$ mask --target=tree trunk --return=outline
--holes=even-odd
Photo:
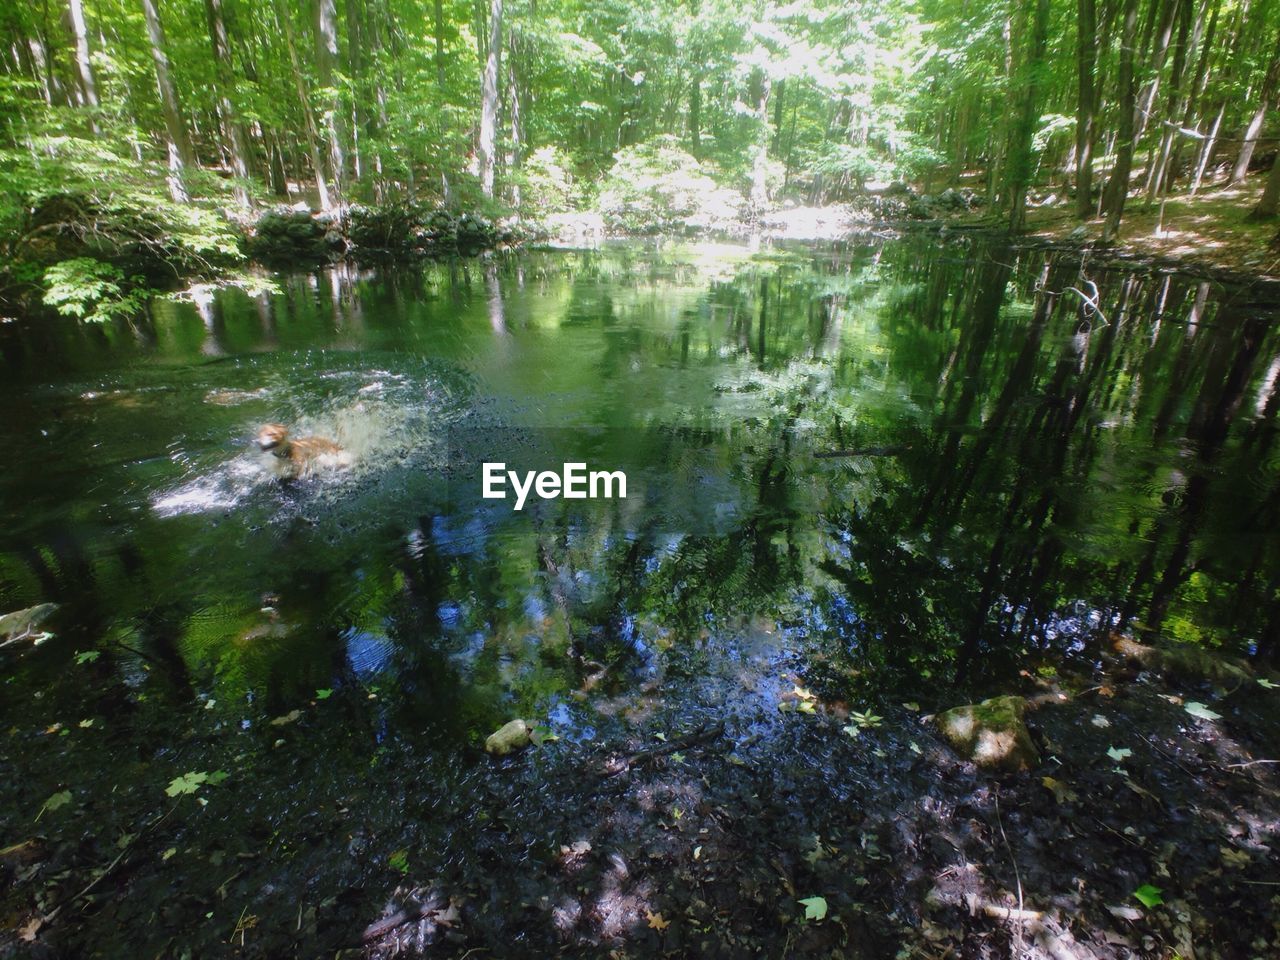
[[[1011,146],[1008,170],[1007,191],[1010,201],[1009,230],[1017,233],[1024,227],[1026,196],[1033,167],[1033,138],[1039,113],[1039,72],[1047,40],[1049,0],[1037,0],[1030,41],[1022,70],[1025,80],[1025,94]]]
[[[1097,32],[1095,0],[1078,0],[1078,37],[1077,41],[1078,93],[1076,143],[1076,216],[1081,219],[1088,219],[1094,209],[1092,204],[1094,123],[1096,107],[1095,76],[1097,68]]]
[[[434,29],[436,82],[439,89],[443,90],[445,83],[444,43],[444,31],[443,0],[434,0]]]
[[[1280,210],[1280,156],[1273,164],[1266,183],[1263,194],[1257,206],[1246,219],[1253,222],[1270,220],[1275,218]]]
[[[757,221],[760,214],[768,202],[768,153],[770,138],[768,105],[771,91],[771,79],[766,72],[760,74],[756,112],[757,129],[754,153],[750,201],[752,222]]]
[[[700,75],[695,75],[692,81],[690,91],[689,124],[691,152],[695,159],[700,157],[701,149],[701,115],[702,93],[702,79]]]
[[[69,11],[76,49],[75,58],[82,102],[85,106],[96,108],[100,105],[92,68],[82,0],[69,0]],[[91,127],[96,134],[96,123],[91,119]]]
[[[338,54],[335,0],[316,0],[314,9],[315,19],[315,55],[318,81],[330,103],[325,112],[325,124],[328,143],[328,160],[330,176],[336,194],[341,195],[345,172],[345,163],[341,98],[334,86],[334,68]]]
[[[218,108],[233,175],[236,179],[235,194],[237,201],[242,205],[248,205],[249,199],[246,183],[249,176],[249,164],[244,129],[232,104],[230,92],[234,87],[234,76],[228,39],[222,8],[222,0],[205,0],[206,15],[211,45],[218,77]]]
[[[193,161],[189,137],[183,119],[177,92],[170,74],[165,39],[155,0],[142,0],[142,6],[147,28],[156,75],[158,91],[167,132],[168,148],[169,183],[170,193],[177,202],[189,199],[182,177]]]
[[[309,95],[299,59],[289,9],[283,0],[274,0],[276,14],[283,31],[302,114],[319,204],[322,209],[328,209],[332,206],[331,197],[325,175],[317,128]]]
[[[1258,106],[1247,128],[1232,175],[1231,184],[1238,184],[1245,179],[1260,134],[1268,112],[1272,109],[1276,85],[1280,77],[1280,37],[1278,37],[1276,49],[1274,53],[1260,92]]]
[[[482,105],[478,149],[479,169],[481,184],[485,196],[492,198],[494,194],[496,148],[498,113],[498,81],[501,57],[501,40],[503,0],[490,0],[490,8],[487,55],[481,83]]]
[[[1137,0],[1125,0],[1123,33],[1121,39],[1118,85],[1118,101],[1117,159],[1107,186],[1106,208],[1108,215],[1102,238],[1104,242],[1111,242],[1118,232],[1127,196],[1134,151],[1135,117],[1137,86],[1134,71],[1134,47],[1137,17]]]

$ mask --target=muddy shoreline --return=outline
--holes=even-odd
[[[363,689],[345,690],[255,734],[194,729],[159,754],[216,752],[232,765],[242,736],[281,739],[216,787],[143,811],[141,795],[75,790],[74,811],[95,825],[66,834],[52,812],[32,826],[39,852],[5,861],[8,956],[601,956],[816,956],[1005,956],[1019,940],[1027,956],[1168,957],[1194,943],[1196,957],[1258,957],[1280,945],[1271,852],[1280,815],[1280,779],[1265,759],[1280,730],[1275,694],[1252,683],[1219,701],[1205,688],[1174,687],[1115,665],[1102,673],[1025,684],[1039,705],[1027,718],[1044,760],[1029,773],[993,775],[959,759],[941,740],[919,704],[871,705],[878,719],[851,735],[847,703],[821,700],[812,713],[777,709],[802,672],[667,682],[660,707],[611,719],[605,699],[598,729],[494,761],[473,746],[460,757],[428,759],[421,743],[391,737],[341,770],[288,744],[339,730],[376,732],[383,710]],[[1207,723],[1185,712],[1192,695],[1208,699],[1223,719]],[[1132,893],[1146,883],[1161,889],[1164,905],[1147,908]],[[824,897],[826,918],[806,922],[800,899]],[[13,935],[53,912],[28,944]],[[91,891],[68,900],[109,866]]]

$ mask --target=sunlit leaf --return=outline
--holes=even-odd
[[[1149,908],[1163,904],[1162,889],[1149,884],[1143,884],[1133,892],[1133,896]]]
[[[1132,750],[1127,748],[1120,748],[1113,746],[1107,750],[1107,756],[1116,762],[1120,762],[1132,755]]]
[[[182,795],[195,794],[209,778],[209,774],[205,772],[196,772],[192,771],[173,779],[165,791],[166,795],[173,797]]]
[[[820,921],[826,917],[828,910],[828,905],[826,899],[820,896],[813,896],[815,897],[804,898],[797,901],[805,907],[804,918],[808,920]]]
[[[1185,704],[1184,710],[1191,715],[1203,720],[1212,721],[1221,720],[1221,715],[1215,712],[1203,704],[1195,701],[1190,701]]]

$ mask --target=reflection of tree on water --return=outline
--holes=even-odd
[[[385,523],[291,534],[277,563],[278,531],[246,540],[239,520],[175,537],[173,527],[149,517],[125,529],[45,525],[39,541],[19,533],[2,560],[7,580],[53,601],[73,596],[85,632],[106,632],[117,619],[143,624],[131,644],[198,675],[202,653],[179,642],[210,600],[179,597],[165,583],[184,563],[184,535],[222,563],[194,587],[253,611],[263,590],[279,591],[295,641],[227,648],[224,676],[295,675],[271,695],[280,701],[350,675],[350,636],[390,645],[389,674],[477,719],[567,694],[592,660],[643,674],[645,643],[686,644],[759,613],[797,623],[866,660],[908,673],[936,666],[991,669],[1026,646],[1063,644],[1136,621],[1182,639],[1274,651],[1280,623],[1280,562],[1271,529],[1280,505],[1274,457],[1279,345],[1262,309],[1234,303],[1235,293],[1166,278],[1098,275],[1103,317],[1085,315],[1078,264],[997,247],[967,256],[903,245],[826,257],[739,259],[708,272],[679,255],[645,266],[628,251],[486,264],[446,263],[417,272],[289,278],[275,296],[220,295],[213,329],[175,307],[152,345],[167,356],[198,360],[211,337],[226,352],[404,342],[493,363],[487,383],[568,399],[587,422],[625,425],[683,497],[717,519],[705,527],[673,524],[654,503],[558,514],[475,535],[466,516],[423,516],[423,502],[378,501]],[[91,502],[101,482],[127,484],[88,455],[52,481],[64,502]],[[101,406],[96,430],[192,430],[164,408],[143,426],[124,407]],[[38,502],[51,477],[27,469],[5,479],[7,492]],[[91,364],[102,345],[85,343],[74,362]],[[810,450],[872,452],[818,461]],[[706,456],[690,468],[680,458],[691,449]]]

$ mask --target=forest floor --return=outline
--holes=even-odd
[[[980,770],[948,749],[925,714],[948,703],[890,703],[860,712],[822,694],[831,666],[797,657],[774,637],[742,635],[731,643],[743,656],[731,667],[668,675],[644,686],[591,695],[596,734],[534,746],[500,760],[474,755],[454,765],[455,781],[420,744],[384,742],[376,762],[284,745],[270,752],[227,806],[214,790],[208,817],[198,817],[191,797],[178,817],[112,799],[97,815],[117,822],[90,835],[58,831],[53,814],[28,828],[40,835],[0,856],[0,956],[330,957],[825,957],[849,960],[996,960],[1231,960],[1280,956],[1280,888],[1275,871],[1280,818],[1280,771],[1272,760],[1280,734],[1280,692],[1250,679],[1224,695],[1194,683],[1177,685],[1114,664],[1024,672],[1021,689],[1040,704],[1027,718],[1042,759],[1033,771],[997,775]],[[360,693],[292,715],[266,735],[322,741],[366,720],[372,702]],[[179,750],[205,750],[208,738],[195,735]]]
[[[1083,224],[1075,217],[1072,200],[1066,197],[1027,210],[1027,236],[1045,244],[1094,249],[1112,259],[1150,262],[1157,266],[1202,273],[1229,275],[1236,279],[1263,278],[1280,281],[1280,248],[1273,243],[1280,225],[1276,222],[1251,223],[1246,220],[1261,195],[1266,173],[1254,173],[1242,185],[1213,187],[1193,196],[1173,196],[1162,206],[1134,198],[1128,202],[1118,238],[1109,248],[1098,248],[1105,222],[1099,217],[1084,222],[1085,238],[1075,233]]]

